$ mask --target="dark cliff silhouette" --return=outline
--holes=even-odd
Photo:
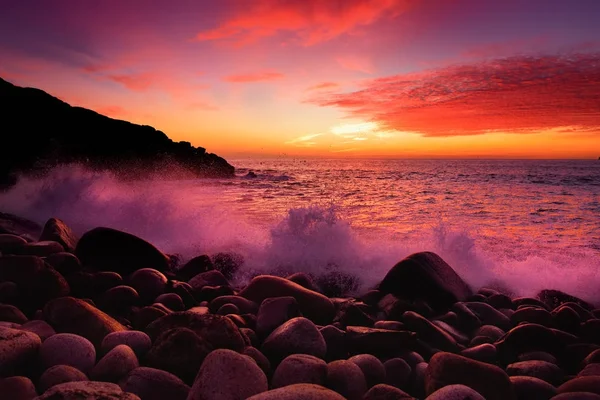
[[[194,147],[189,142],[174,142],[162,132],[153,128],[107,117],[85,108],[73,107],[41,90],[33,88],[22,88],[0,79],[0,186],[13,185],[19,173],[41,174],[50,167],[67,163],[78,163],[94,169],[114,171],[125,177],[137,177],[148,173],[171,175],[170,171],[175,170],[199,177],[229,177],[234,175],[234,167],[221,157],[206,152],[204,148]]]

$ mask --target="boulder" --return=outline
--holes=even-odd
[[[393,354],[414,347],[416,341],[416,337],[415,333],[407,331],[401,331],[361,327],[348,326],[346,329],[346,344],[351,354],[361,354],[386,355]]]
[[[109,289],[101,295],[98,301],[98,305],[101,309],[114,315],[115,314],[124,315],[134,306],[138,306],[140,303],[140,298],[138,292],[130,286],[120,285]]]
[[[168,330],[180,327],[188,328],[212,345],[216,349],[223,348],[241,352],[245,346],[244,340],[237,326],[228,318],[223,316],[208,314],[200,314],[188,311],[172,313],[159,318],[148,325],[146,331],[152,340],[156,340],[160,334]]]
[[[550,290],[546,289],[539,292],[536,297],[545,304],[549,307],[549,309],[553,310],[563,304],[571,302],[578,304],[589,311],[594,309],[593,305],[581,299],[558,290]]]
[[[215,270],[211,270],[206,272],[195,275],[194,277],[187,282],[189,284],[197,298],[201,298],[203,300],[211,300],[222,295],[228,295],[233,294],[229,288],[230,293],[218,293],[218,295],[213,298],[206,298],[202,296],[202,290],[206,287],[228,287],[229,283],[227,279],[221,272]]]
[[[293,274],[286,277],[286,279],[298,284],[303,287],[309,290],[317,292],[318,290],[317,286],[314,283],[312,279],[308,274],[302,272],[298,272]]]
[[[391,358],[383,364],[385,371],[385,383],[394,387],[401,388],[407,388],[412,371],[411,367],[405,359],[399,358]]]
[[[341,359],[347,359],[349,354],[346,344],[346,332],[332,325],[327,325],[320,329],[319,329],[326,343],[327,352],[325,358],[327,361],[331,361]]]
[[[134,311],[132,318],[132,326],[137,330],[144,330],[153,322],[164,316],[169,315],[170,312],[158,307],[152,306],[146,306]]]
[[[510,318],[512,324],[516,326],[523,322],[536,323],[548,327],[554,327],[554,319],[551,313],[546,310],[547,309],[532,307],[523,307],[525,308],[520,308],[514,312]]]
[[[522,361],[511,364],[507,366],[506,371],[509,376],[528,376],[537,378],[547,382],[552,385],[557,386],[563,383],[565,373],[556,365],[547,361],[535,360],[531,360],[529,361]]]
[[[5,233],[0,233],[0,254],[18,254],[23,247],[28,243],[23,237],[11,234]]]
[[[34,256],[42,257],[46,257],[52,254],[66,251],[60,243],[53,241],[39,241],[37,242],[32,242],[28,243],[23,246],[15,250],[16,254]]]
[[[18,324],[23,324],[28,321],[27,317],[16,307],[12,305],[8,304],[0,304],[0,321],[5,322],[10,322]]]
[[[559,386],[557,390],[558,394],[566,393],[581,392],[587,392],[596,394],[600,396],[600,376],[584,376],[580,377],[577,377],[566,382]]]
[[[193,331],[187,328],[175,328],[164,332],[156,339],[146,357],[146,362],[147,366],[167,371],[177,376],[185,382],[189,384],[193,383],[202,363],[206,357],[213,349],[212,345]]]
[[[486,400],[483,396],[476,391],[469,387],[464,385],[459,384],[455,384],[446,386],[436,391],[427,397],[426,400]]]
[[[55,365],[45,370],[39,379],[38,384],[39,389],[43,393],[50,388],[56,385],[69,382],[88,381],[88,376],[78,369],[68,365]]]
[[[552,400],[600,400],[600,395],[594,393],[586,392],[573,392],[571,393],[567,393],[559,394],[553,397]]]
[[[425,386],[426,394],[430,395],[445,386],[456,384],[461,384],[469,387],[480,393],[486,400],[508,400],[516,398],[512,385],[508,376],[503,370],[496,366],[469,359],[458,355],[444,352],[441,352],[434,355],[431,359],[426,372],[425,381]]]
[[[40,357],[43,367],[48,368],[57,365],[68,365],[78,369],[87,374],[94,366],[96,359],[96,354],[94,346],[91,342],[84,337],[68,333],[60,333],[52,336],[44,341],[40,349]]]
[[[313,356],[305,354],[292,354],[284,359],[277,367],[274,373],[271,383],[271,388],[277,388],[295,384],[304,383],[310,384],[325,385],[327,374],[327,364],[322,360]]]
[[[70,297],[63,297],[52,300],[46,304],[43,310],[43,317],[57,332],[77,334],[86,338],[92,342],[96,348],[100,348],[102,341],[106,335],[115,332],[124,331],[127,329],[114,319],[83,300]]]
[[[164,293],[155,298],[155,303],[160,303],[170,309],[174,311],[184,311],[186,307],[182,299],[178,294],[174,293]]]
[[[485,343],[466,349],[462,350],[460,354],[465,357],[471,358],[471,359],[487,363],[493,364],[497,364],[497,351],[495,346],[489,343]]]
[[[141,268],[132,273],[129,278],[129,284],[138,292],[141,299],[144,304],[152,303],[157,297],[165,292],[168,280],[165,275],[156,269],[148,268]]]
[[[267,298],[291,296],[295,298],[303,315],[307,318],[318,324],[327,324],[331,322],[335,314],[335,309],[333,304],[330,299],[317,292],[312,291],[286,279],[278,277],[265,275],[261,275],[254,278],[239,294],[241,296],[253,301],[258,304]]]
[[[113,383],[86,381],[75,381],[56,385],[49,389],[42,395],[36,398],[36,400],[109,400],[141,400],[139,397],[131,393],[123,392],[119,386]]]
[[[552,330],[539,324],[526,323],[518,326],[507,332],[505,336],[495,343],[500,357],[505,363],[509,363],[515,360],[518,355],[526,352],[535,351],[543,351],[552,354],[558,354],[565,347]]]
[[[201,255],[193,258],[176,271],[177,276],[184,281],[188,281],[196,275],[215,269],[210,258],[208,255]]]
[[[78,240],[76,236],[72,231],[62,220],[55,218],[50,218],[44,226],[40,236],[39,241],[52,241],[60,243],[66,251],[71,253],[74,252],[77,241]]]
[[[26,370],[32,366],[38,357],[38,353],[42,343],[38,335],[33,333],[9,328],[0,327],[0,361],[0,377],[15,375],[21,372],[31,372]]]
[[[400,261],[389,271],[380,284],[378,289],[382,292],[395,294],[399,297],[411,300],[421,299],[425,301],[433,308],[439,310],[445,310],[458,301],[464,301],[472,294],[471,289],[441,257],[431,252],[423,252],[413,254]]]
[[[76,246],[75,253],[83,265],[102,271],[114,271],[125,276],[141,268],[151,268],[160,271],[168,271],[169,263],[168,257],[157,249],[153,245],[138,237],[128,233],[109,228],[99,227],[86,232],[80,239]]]
[[[33,383],[29,378],[21,376],[12,376],[4,379],[0,379],[0,393],[3,398],[13,400],[31,400],[37,397],[36,389]]]
[[[395,387],[389,385],[383,384],[378,384],[369,389],[365,395],[364,394],[363,400],[413,400],[414,398],[405,392]]]
[[[264,373],[251,358],[227,349],[220,349],[214,351],[207,356],[203,363],[191,389],[188,400],[228,400],[245,399],[268,390],[268,381]]]
[[[129,374],[135,368],[139,367],[138,359],[132,349],[126,345],[118,345],[109,351],[105,356],[101,358],[91,371],[90,376],[93,380],[112,382],[118,382]]]
[[[529,376],[510,376],[511,381],[518,400],[548,400],[554,397],[557,392],[556,388],[544,380]]]
[[[280,297],[270,298],[263,300],[258,311],[256,325],[256,332],[259,337],[263,338],[267,336],[275,329],[290,319],[301,316],[298,303],[293,297],[288,296],[286,297]]]
[[[43,342],[48,338],[56,334],[56,331],[46,322],[42,320],[31,320],[21,325],[19,329],[37,334]]]
[[[225,296],[221,296],[216,298],[209,303],[209,308],[212,313],[216,313],[222,306],[228,304],[232,304],[236,306],[239,310],[241,314],[256,314],[259,308],[257,304],[245,298],[238,296],[229,295]]]
[[[80,262],[78,258],[73,254],[68,252],[60,252],[49,255],[45,260],[50,265],[62,275],[67,276],[75,272],[81,271],[82,267]]]
[[[257,364],[265,374],[269,378],[272,374],[270,361],[268,360],[264,354],[254,347],[248,346],[243,350],[242,354],[251,357]]]
[[[272,361],[277,362],[292,354],[305,354],[312,355],[319,358],[324,358],[327,350],[325,340],[313,322],[303,317],[297,317],[288,321],[273,331],[264,341],[260,350]]]
[[[458,347],[454,338],[448,333],[417,313],[410,311],[408,311],[403,314],[403,321],[409,330],[416,332],[419,338],[435,348],[445,351],[454,352],[458,352]]]
[[[152,342],[149,336],[143,332],[130,330],[132,331],[120,331],[111,333],[105,336],[101,344],[101,353],[105,354],[114,348],[119,345],[126,345],[131,348],[139,359],[143,358],[148,351],[152,347]]]
[[[368,389],[365,378],[360,368],[353,362],[346,360],[339,360],[331,362],[327,366],[327,378],[326,376],[327,387],[342,395],[349,400],[357,400],[361,399]]]
[[[152,368],[144,367],[138,367],[130,372],[128,376],[119,383],[123,391],[133,393],[143,400],[162,400],[166,399],[173,400],[186,400],[191,388],[178,378],[168,372]]]
[[[295,384],[254,395],[246,400],[345,400],[345,398],[333,391],[321,386],[313,384]]]
[[[357,355],[350,358],[347,360],[356,364],[362,371],[366,381],[368,388],[384,382],[386,378],[386,369],[383,363],[377,358],[372,355],[368,354],[360,354],[362,355]]]
[[[506,331],[512,328],[513,324],[511,322],[510,318],[501,312],[497,310],[488,304],[481,302],[466,302],[465,305],[468,308],[473,312],[484,325],[492,325],[498,327],[503,330]]]

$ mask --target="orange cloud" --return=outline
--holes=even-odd
[[[285,76],[281,73],[272,71],[263,71],[261,72],[251,73],[227,76],[223,78],[224,81],[232,83],[249,83],[267,81],[271,81],[283,78]]]
[[[156,83],[157,77],[151,74],[145,73],[141,73],[139,74],[126,74],[108,75],[107,78],[113,81],[121,84],[131,90],[138,91],[144,91],[150,88],[155,81]]]
[[[400,131],[417,132],[427,136],[446,136],[482,134],[492,131],[523,133],[565,126],[600,131],[600,53],[559,55],[558,56],[516,57],[494,60],[476,64],[456,66],[414,74],[398,75],[366,81],[362,90],[349,93],[325,93],[317,95],[309,101],[322,106],[333,106],[347,111],[352,116],[376,122],[383,128]]]
[[[370,59],[362,56],[341,56],[336,58],[337,63],[342,67],[348,70],[362,72],[367,74],[371,74],[374,72],[374,68]]]
[[[214,40],[227,40],[237,45],[242,45],[254,42],[259,39],[273,36],[281,32],[292,32],[301,43],[306,46],[314,45],[354,31],[355,29],[372,24],[383,18],[392,18],[403,12],[414,0],[281,0],[264,0],[245,3],[240,8],[242,12],[236,14],[213,29],[201,32],[196,36],[197,40],[203,41]]]
[[[309,91],[322,90],[332,89],[336,89],[340,87],[341,86],[337,83],[331,82],[324,82],[310,87],[305,90]]]
[[[108,106],[97,107],[93,109],[100,114],[115,118],[120,117],[127,115],[127,113],[125,109],[119,106],[114,105],[112,106]]]

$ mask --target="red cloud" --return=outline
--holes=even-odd
[[[310,91],[319,90],[336,89],[340,87],[341,86],[337,83],[331,82],[324,82],[310,87],[305,90]]]
[[[238,45],[256,41],[261,38],[269,37],[281,32],[293,32],[303,44],[308,46],[329,40],[344,34],[352,32],[356,28],[369,25],[385,17],[391,18],[396,16],[405,10],[414,0],[265,0],[245,3],[239,8],[244,10],[233,16],[214,29],[201,32],[196,36],[199,41],[227,39]]]
[[[138,91],[144,91],[150,88],[156,81],[157,77],[151,74],[143,73],[133,74],[112,75],[108,75],[107,78],[113,81],[121,84],[131,90]]]
[[[568,126],[577,126],[586,129],[600,129],[600,53],[586,54],[573,54],[561,56],[515,57],[491,61],[478,64],[454,66],[417,74],[399,75],[367,81],[362,90],[349,93],[326,93],[309,100],[321,106],[333,106],[346,110],[353,116],[377,122],[385,128],[406,131],[419,132],[427,136],[443,136],[480,134],[492,131],[517,132],[530,132],[534,130]]]
[[[270,71],[264,71],[262,72],[253,73],[234,75],[228,76],[223,78],[224,81],[232,83],[249,83],[275,80],[283,78],[284,76],[282,73]]]

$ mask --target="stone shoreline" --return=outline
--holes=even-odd
[[[378,287],[355,296],[327,297],[333,293],[342,294],[348,283],[347,276],[330,277],[325,284],[301,272],[288,277],[257,275],[241,288],[232,284],[240,264],[234,255],[199,256],[182,265],[141,238],[108,228],[95,228],[78,239],[64,222],[53,218],[48,221],[34,242],[30,224],[16,223],[0,232],[0,397],[8,399],[109,399],[174,400],[251,399],[256,400],[315,399],[473,399],[600,399],[600,310],[585,301],[555,290],[543,290],[535,298],[513,297],[497,288],[470,288],[441,257],[429,252],[413,254],[392,267]]]

